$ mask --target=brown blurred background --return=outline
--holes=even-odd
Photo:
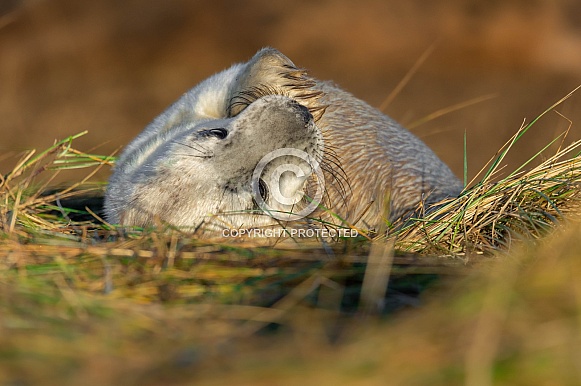
[[[581,83],[581,2],[577,0],[442,0],[434,1],[412,0],[258,1],[122,0],[0,0],[0,169],[4,174],[24,149],[48,147],[56,139],[89,129],[89,134],[76,143],[78,149],[106,154],[128,143],[150,121],[182,93],[211,74],[252,56],[259,48],[269,45],[277,48],[318,78],[330,79],[375,107],[380,106],[429,47],[434,50],[408,84],[384,110],[422,138],[461,176],[463,157],[463,135],[467,132],[469,173],[472,177],[525,120],[529,121]],[[555,113],[549,114],[526,136],[509,159],[510,168],[525,160],[574,122],[567,141],[581,137],[581,95],[575,95],[557,109],[566,119]],[[491,95],[495,97],[418,125],[426,116],[451,106]],[[109,171],[103,171],[99,178],[106,179]]]

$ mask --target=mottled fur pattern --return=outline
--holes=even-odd
[[[283,146],[301,148],[320,161],[325,181],[324,206],[351,224],[374,229],[383,221],[393,221],[416,211],[420,203],[430,204],[460,193],[462,185],[449,169],[422,141],[382,113],[331,83],[315,80],[275,49],[265,48],[257,53],[249,62],[238,64],[209,78],[185,94],[149,125],[124,151],[118,160],[107,191],[105,205],[108,221],[125,225],[151,225],[157,222],[197,228],[201,226],[248,228],[276,223],[257,209],[250,193],[250,174],[262,156]],[[292,189],[307,190],[316,182],[312,173],[307,182],[288,181]],[[331,218],[321,210],[312,215]],[[225,138],[220,139],[220,129],[225,130]]]

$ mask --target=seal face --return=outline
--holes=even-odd
[[[412,214],[420,203],[433,203],[460,193],[462,185],[449,169],[423,142],[382,113],[334,85],[311,78],[277,50],[265,47],[246,63],[238,64],[205,80],[184,95],[151,123],[123,151],[117,162],[105,196],[105,209],[108,222],[124,225],[148,226],[166,223],[176,226],[213,231],[225,228],[251,228],[273,225],[307,216],[337,222],[338,218],[359,227],[375,228],[383,221],[393,221]]]
[[[322,147],[322,136],[307,108],[288,97],[277,95],[268,95],[260,98],[235,117],[211,120],[203,120],[197,123],[180,123],[163,134],[144,143],[149,146],[144,151],[138,150],[135,155],[121,159],[126,161],[117,166],[107,191],[106,204],[108,219],[116,223],[148,226],[160,221],[183,227],[198,227],[212,215],[220,214],[223,225],[244,224],[259,226],[273,223],[272,219],[257,208],[252,189],[253,173],[264,155],[283,148],[299,149],[314,159],[323,156],[318,152]],[[254,179],[258,181],[257,191],[271,210],[283,212],[292,210],[293,206],[281,204],[269,194],[276,189],[292,200],[297,195],[301,197],[307,177],[313,173],[308,163],[282,156],[267,165],[261,174]],[[273,175],[272,171],[284,164],[292,164],[299,168],[299,173],[281,173]],[[300,200],[295,199],[292,204],[297,204]]]

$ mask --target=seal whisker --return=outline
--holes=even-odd
[[[195,146],[184,143],[177,141],[174,140],[173,143],[180,145],[198,152],[203,154],[202,155],[186,154],[181,154],[181,155],[189,157],[199,158],[206,159],[214,157],[214,152],[209,149],[206,148],[199,144]]]
[[[196,145],[190,144],[188,144],[174,140],[173,139],[173,143],[184,146],[197,151],[202,152],[208,152],[209,150],[208,148],[203,146],[202,144],[196,143],[194,144]]]
[[[334,176],[339,180],[340,179],[344,181],[349,187],[350,185],[349,179],[344,169],[341,161],[339,157],[333,152],[325,152],[322,163],[322,167],[325,167],[329,169],[329,172],[332,172]]]
[[[203,159],[210,159],[214,157],[212,155],[204,156],[199,156],[190,154],[180,153],[175,153],[175,155],[186,157],[196,158]]]

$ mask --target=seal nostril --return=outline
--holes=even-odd
[[[266,202],[268,197],[268,189],[267,185],[264,181],[263,179],[259,179],[259,193],[262,199]]]
[[[297,106],[296,104],[299,113],[301,117],[304,122],[308,122],[312,120],[314,118],[313,117],[309,110],[306,106],[297,103]]]

